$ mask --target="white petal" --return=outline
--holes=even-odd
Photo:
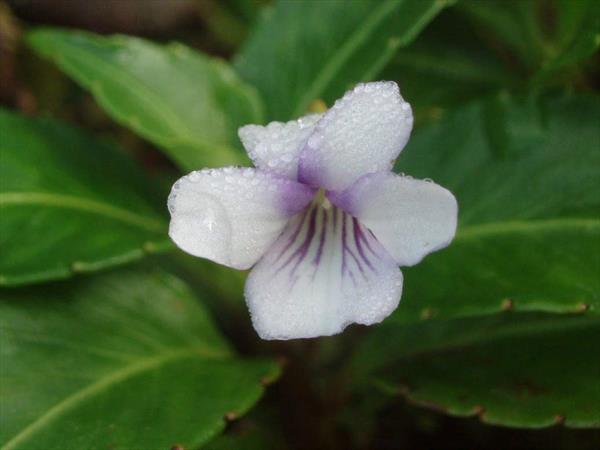
[[[267,126],[253,125],[246,125],[238,130],[239,136],[245,148],[256,167],[269,171],[288,178],[296,179],[297,175],[299,154],[308,138],[313,133],[315,123],[321,118],[322,114],[311,114],[296,120],[285,123],[279,122],[271,122]]]
[[[299,180],[313,186],[323,187],[330,190],[342,190],[365,174],[389,169],[409,138],[413,122],[411,107],[401,96],[397,84],[393,82],[375,82],[358,85],[339,99],[317,124],[300,156],[299,169]]]
[[[222,169],[209,169],[193,172],[177,181],[173,186],[168,202],[171,219],[169,233],[172,240],[183,250],[193,255],[210,259],[221,264],[240,269],[246,269],[252,266],[265,252],[281,233],[289,219],[304,208],[310,201],[313,196],[313,190],[291,180],[280,178],[251,168],[224,168]]]
[[[382,321],[396,308],[400,299],[402,287],[402,275],[393,259],[369,232],[358,221],[334,206],[328,208],[318,207],[313,206],[291,220],[285,231],[253,269],[246,282],[245,295],[255,329],[263,339],[282,339],[305,338],[337,334],[352,322],[368,325]]]
[[[366,176],[336,198],[332,195],[331,200],[356,217],[370,229],[381,243],[401,266],[411,266],[421,261],[424,256],[449,245],[456,232],[458,207],[454,195],[444,188],[430,181],[419,180],[386,172]]]

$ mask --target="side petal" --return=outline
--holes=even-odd
[[[262,339],[282,339],[307,338],[340,333],[348,324],[357,323],[368,325],[382,321],[396,308],[400,299],[402,287],[402,275],[393,259],[364,226],[354,218],[335,207],[324,208],[313,206],[293,219],[273,246],[252,270],[246,282],[245,295],[255,329]]]
[[[351,187],[340,195],[330,194],[330,199],[337,205],[356,217],[370,229],[381,243],[395,259],[400,266],[410,266],[418,263],[428,254],[445,247],[453,240],[456,231],[458,207],[455,197],[450,191],[430,181],[418,180],[410,177],[397,175],[389,172],[384,172],[363,177]]]
[[[321,118],[322,114],[311,114],[296,120],[285,123],[279,122],[271,122],[267,126],[253,125],[247,125],[240,128],[238,134],[248,154],[257,168],[270,171],[278,175],[293,179],[297,179],[298,161],[300,152],[312,132],[317,121]]]
[[[373,82],[359,85],[339,99],[317,124],[301,154],[299,165],[299,180],[310,185],[323,187],[329,190],[343,190],[364,174],[391,169],[393,162],[407,142],[412,129],[413,119],[410,105],[401,98],[398,86],[395,82]]]
[[[173,187],[168,200],[168,205],[171,216],[169,234],[172,240],[183,250],[193,255],[209,259],[222,264],[239,269],[248,269],[261,257],[282,231],[290,218],[306,207],[313,197],[313,190],[291,180],[280,178],[251,168],[224,168],[222,169],[209,169],[193,172],[177,181]]]

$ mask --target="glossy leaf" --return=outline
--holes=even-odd
[[[120,36],[104,37],[85,32],[53,29],[39,29],[29,33],[29,43],[34,50],[52,60],[66,73],[91,92],[99,103],[111,117],[162,148],[184,171],[203,167],[242,163],[246,161],[246,156],[235,148],[239,146],[236,129],[244,124],[260,122],[262,118],[262,106],[254,90],[240,80],[225,62],[207,57],[181,44],[158,45],[136,37]]]
[[[194,449],[224,429],[226,417],[235,417],[247,411],[262,394],[263,384],[277,376],[278,368],[273,362],[243,360],[236,357],[212,324],[209,317],[183,284],[169,275],[157,272],[119,272],[36,288],[2,291],[0,305],[2,398],[0,440],[3,450],[38,448],[41,442],[44,448],[68,449],[99,448],[164,450],[176,445]]]
[[[413,43],[397,52],[380,77],[397,81],[405,98],[409,100],[418,121],[429,116],[439,116],[440,108],[457,105],[506,88],[516,89],[523,82],[524,76],[504,61],[496,50],[481,39],[476,27],[453,8],[447,8],[436,18],[434,23],[425,29]]]
[[[445,322],[433,321],[418,325],[385,324],[369,336],[354,359],[355,373],[369,374],[369,379],[390,395],[401,395],[411,402],[453,415],[464,416],[477,416],[486,423],[508,426],[535,428],[561,424],[571,427],[600,427],[600,388],[597,382],[600,376],[600,361],[597,357],[597,344],[600,339],[600,322],[598,318],[518,315],[509,314],[483,319],[467,319]]]
[[[280,1],[257,25],[251,38],[236,59],[235,66],[241,76],[256,86],[265,99],[269,119],[282,120],[303,115],[311,103],[319,98],[330,103],[355,83],[374,79],[399,48],[411,42],[442,8],[452,2],[435,0],[355,0],[351,2]]]
[[[597,52],[600,47],[600,3],[594,0],[556,0],[556,16],[560,18],[553,44],[550,48],[549,52],[535,81],[540,82],[554,73],[564,68],[572,66],[586,60]]]
[[[560,69],[574,65],[591,56],[599,48],[600,22],[599,16],[600,8],[596,0],[523,0],[516,2],[502,2],[487,0],[463,0],[457,9],[470,18],[483,36],[490,42],[496,41],[496,46],[503,48],[505,53],[513,56],[531,73],[537,73],[536,77],[537,81]]]
[[[494,39],[523,64],[533,67],[542,59],[543,50],[540,44],[543,38],[541,26],[542,15],[538,15],[538,7],[540,2],[536,0],[522,0],[509,3],[490,0],[463,0],[457,9],[471,19],[480,30],[482,35],[489,40]]]
[[[404,96],[410,100],[418,120],[439,116],[441,108],[450,107],[503,90],[527,92],[534,87],[541,93],[549,84],[568,85],[581,82],[582,74],[569,77],[561,73],[587,62],[600,44],[600,3],[593,0],[522,0],[515,2],[480,0],[462,0],[456,7],[444,10],[435,20],[413,43],[397,52],[383,72],[382,78],[396,80],[401,87]]]
[[[526,92],[535,88],[535,93],[542,93],[550,85],[568,86],[585,80],[585,72],[580,70],[577,76],[569,76],[569,72],[583,68],[600,44],[600,3],[593,0],[523,0],[516,2],[503,2],[483,0],[463,0],[454,8],[448,8],[436,17],[435,22],[424,30],[414,42],[397,52],[382,73],[381,78],[397,80],[404,96],[410,100],[418,122],[438,116],[443,109],[500,91]]]
[[[459,202],[459,226],[455,240],[447,249],[429,256],[417,266],[403,269],[405,281],[403,298],[392,320],[411,321],[434,317],[446,318],[494,313],[505,309],[562,312],[588,311],[595,314],[600,312],[600,198],[600,129],[593,118],[600,116],[600,102],[593,98],[548,99],[540,105],[516,102],[508,98],[472,104],[447,115],[434,124],[416,131],[396,164],[401,171],[419,178],[429,177],[454,192]]]
[[[74,272],[93,271],[141,258],[147,252],[152,252],[171,247],[166,232],[167,228],[166,213],[162,199],[153,193],[152,182],[129,159],[110,143],[93,140],[82,132],[50,120],[29,118],[0,110],[0,207],[0,285],[14,285],[68,277]]]

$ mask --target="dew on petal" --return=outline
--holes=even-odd
[[[298,120],[285,123],[277,122],[272,122],[266,126],[248,125],[241,128],[238,133],[242,142],[254,164],[259,168],[264,169],[285,177],[295,179],[297,174],[297,169],[299,154],[313,130],[316,122],[321,118],[321,114],[311,114]]]

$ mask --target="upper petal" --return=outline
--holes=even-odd
[[[271,122],[267,126],[253,125],[247,125],[240,128],[238,134],[249,156],[257,167],[295,180],[297,176],[299,154],[306,141],[313,131],[316,123],[323,114],[310,114],[299,119],[285,123],[279,122]]]
[[[374,82],[358,85],[339,99],[317,124],[300,155],[299,170],[299,180],[313,186],[323,187],[330,190],[342,190],[363,175],[391,168],[393,162],[407,142],[412,128],[413,119],[410,105],[401,98],[398,86],[395,82]]]
[[[174,185],[168,200],[168,204],[171,215],[169,234],[172,240],[183,250],[196,256],[207,258],[222,264],[239,269],[246,269],[252,266],[264,253],[280,234],[290,217],[302,210],[311,200],[313,192],[310,188],[288,179],[277,177],[251,168],[224,168],[222,169],[207,169],[190,173],[177,181]]]
[[[294,218],[276,242],[252,270],[247,280],[245,292],[254,327],[263,339],[283,339],[306,338],[339,333],[349,324],[354,322],[367,325],[379,322],[389,315],[398,305],[402,288],[402,275],[393,259],[364,226],[355,219],[335,206],[328,208],[314,206]]]
[[[336,204],[358,218],[367,226],[401,266],[409,266],[420,262],[425,255],[445,247],[450,243],[456,233],[458,207],[454,195],[444,188],[432,182],[414,179],[410,177],[398,175],[388,172],[365,176],[340,195],[331,194],[331,200]]]

